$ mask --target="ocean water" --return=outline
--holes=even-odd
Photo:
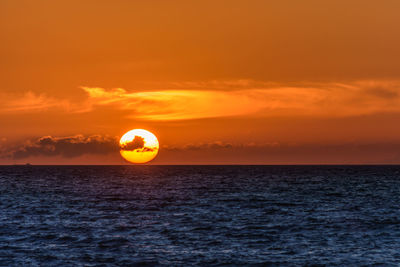
[[[0,266],[170,266],[207,265],[309,266],[314,265],[360,266],[365,265],[399,266],[400,262],[400,166],[0,166]]]

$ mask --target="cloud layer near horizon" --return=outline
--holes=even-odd
[[[274,142],[270,143],[230,143],[219,141],[204,143],[194,143],[179,145],[162,145],[161,153],[156,164],[176,164],[174,160],[178,159],[181,164],[191,164],[195,163],[208,164],[230,164],[234,163],[249,164],[359,164],[363,163],[372,164],[389,164],[398,163],[400,159],[400,143],[385,142],[379,143],[313,144],[295,144]],[[85,155],[111,155],[115,163],[120,164],[118,139],[112,137],[96,135],[88,136],[76,135],[68,137],[58,137],[44,136],[13,147],[4,146],[2,157],[18,161],[23,159],[30,158],[52,157],[57,156],[66,159],[78,158]]]
[[[168,84],[168,87],[174,89],[130,92],[121,88],[107,89],[96,87],[80,87],[86,92],[88,97],[77,102],[40,95],[29,92],[21,96],[3,95],[0,101],[1,106],[0,113],[7,114],[41,112],[55,109],[70,113],[82,113],[95,111],[99,108],[106,108],[121,112],[124,117],[132,119],[160,121],[166,121],[209,118],[233,116],[294,116],[341,117],[365,115],[369,114],[391,112],[400,112],[400,81],[363,81],[347,83],[318,83],[288,86],[244,80],[236,81],[216,81],[197,83],[193,82]]]
[[[4,155],[16,159],[20,159],[38,156],[60,156],[68,158],[72,157],[76,157],[87,154],[106,154],[118,151],[118,140],[115,138],[107,136],[94,135],[90,136],[76,135],[75,136],[65,137],[60,137],[44,136],[34,140],[30,140],[20,145],[9,149],[8,153]]]

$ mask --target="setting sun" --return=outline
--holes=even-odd
[[[158,153],[159,147],[159,143],[156,136],[150,132],[146,130],[140,129],[134,129],[124,134],[121,138],[119,143],[120,147],[120,153],[123,158],[128,161],[132,163],[146,163],[154,159]]]

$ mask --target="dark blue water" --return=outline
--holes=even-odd
[[[280,265],[284,266],[323,265],[400,265],[400,166],[153,166],[1,166],[0,171],[0,266],[38,265],[45,266],[119,266],[146,265],[150,266],[167,265]]]

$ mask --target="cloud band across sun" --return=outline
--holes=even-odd
[[[366,163],[373,164],[385,162],[390,163],[396,163],[400,158],[400,142],[364,143],[322,144],[317,143],[301,144],[293,144],[281,142],[261,143],[234,143],[218,141],[191,143],[176,145],[164,145],[160,148],[164,151],[164,160],[179,158],[184,163],[195,163],[197,158],[202,157],[202,161],[196,163],[209,164],[216,160],[220,163],[236,162],[264,164],[268,163],[281,164],[309,164],[313,163],[324,164],[331,163],[344,164],[355,164]],[[118,141],[115,137],[97,135],[85,136],[81,134],[67,137],[59,137],[45,136],[27,141],[15,146],[7,145],[3,147],[3,153],[0,153],[0,158],[9,158],[14,160],[31,159],[37,157],[41,158],[58,157],[68,159],[79,158],[86,155],[96,155],[100,156],[113,155],[118,159],[114,161],[120,163],[118,154],[119,146]]]

